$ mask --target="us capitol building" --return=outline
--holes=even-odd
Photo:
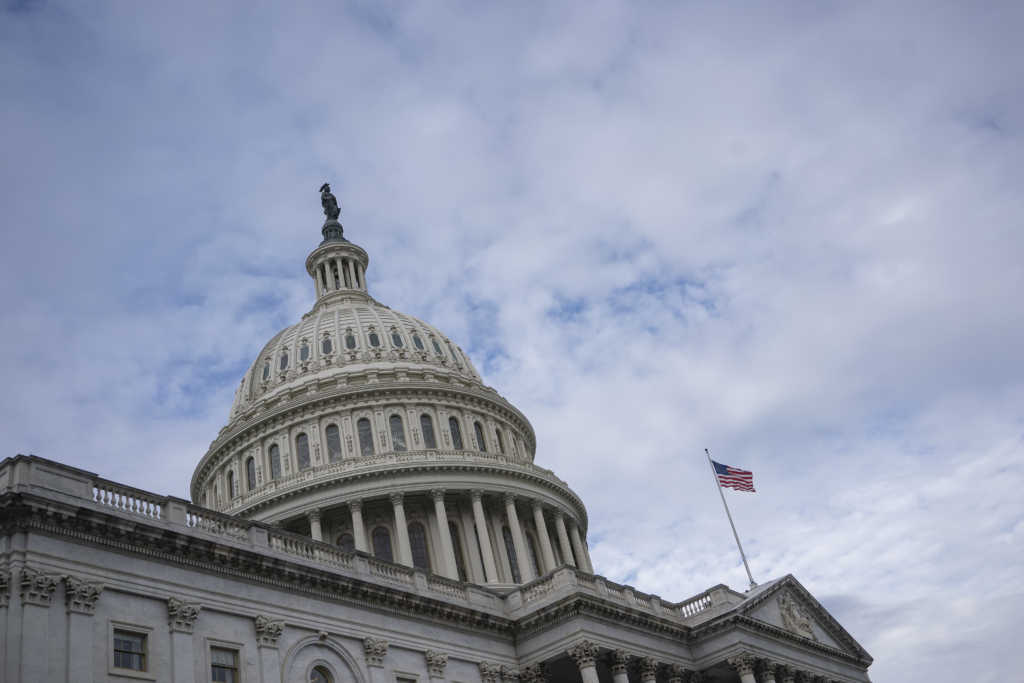
[[[588,516],[583,502],[558,475],[534,463],[537,441],[528,418],[483,381],[466,354],[437,328],[376,301],[367,290],[368,253],[344,237],[337,202],[325,184],[323,239],[305,261],[317,297],[310,312],[268,341],[238,385],[229,420],[196,466],[191,483],[191,501],[139,490],[51,460],[21,455],[0,461],[0,683],[119,681],[285,683],[501,683],[518,682],[772,683],[868,681],[869,655],[791,575],[739,592],[721,584],[676,603],[596,575],[587,547]]]

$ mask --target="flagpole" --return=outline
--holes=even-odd
[[[710,455],[709,450],[705,448],[707,458],[716,486],[717,487],[739,550],[750,584],[750,588],[756,587],[757,585],[753,578],[735,526],[725,499],[724,494],[712,461]]]

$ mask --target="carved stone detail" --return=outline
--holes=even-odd
[[[502,665],[501,668],[501,675],[502,683],[519,683],[520,677],[520,673],[518,670]]]
[[[444,678],[446,668],[448,661],[448,654],[431,650],[427,650],[425,654],[429,676],[433,678]]]
[[[668,683],[683,683],[686,671],[681,665],[673,664],[668,667]]]
[[[795,672],[791,667],[784,665],[777,665],[775,673],[777,683],[795,683]]]
[[[539,663],[522,668],[520,672],[520,679],[521,683],[546,683],[546,677],[543,664]]]
[[[31,604],[46,607],[50,606],[53,593],[61,577],[56,575],[48,575],[28,566],[24,566],[21,571],[20,584],[20,594],[23,604]]]
[[[481,679],[481,683],[500,683],[501,671],[501,666],[497,664],[488,662],[480,662],[479,667]]]
[[[632,657],[627,651],[620,649],[616,649],[610,653],[610,667],[613,674],[619,674],[626,673],[629,664]]]
[[[777,665],[769,660],[758,658],[755,664],[755,671],[758,683],[776,683],[775,673]]]
[[[750,674],[751,676],[753,674],[755,661],[753,657],[745,652],[727,659],[728,664],[741,676]]]
[[[590,641],[584,640],[574,645],[567,650],[567,654],[572,658],[580,669],[595,666],[596,658],[599,652],[599,647]]]
[[[263,615],[257,615],[254,619],[254,623],[257,639],[257,643],[259,647],[265,647],[276,648],[278,640],[283,631],[285,623],[281,620],[273,620]]]
[[[818,640],[813,631],[811,618],[793,598],[788,591],[781,594],[777,599],[777,603],[784,628],[798,635],[806,637],[816,641]]]
[[[170,597],[167,602],[169,625],[172,632],[192,633],[195,622],[202,607],[200,604],[188,603],[174,597]]]
[[[95,612],[96,604],[104,587],[102,583],[87,582],[70,575],[65,575],[63,579],[65,586],[66,609],[69,613],[73,612],[92,616]]]
[[[0,607],[9,607],[10,590],[11,588],[10,573],[5,570],[0,573]]]
[[[695,671],[687,670],[684,674],[684,683],[703,683],[704,679],[703,674],[699,671]]]
[[[368,666],[379,667],[383,667],[383,660],[388,651],[388,641],[381,639],[369,637],[363,640],[366,661]]]
[[[648,656],[639,658],[639,667],[642,683],[653,683],[656,679],[658,667],[658,662],[655,658]]]

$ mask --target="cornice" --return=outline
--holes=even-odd
[[[568,618],[583,616],[593,617],[616,624],[633,626],[671,638],[685,641],[689,639],[692,628],[678,623],[615,604],[601,598],[580,593],[574,593],[515,620],[515,629],[518,636],[527,636],[543,630]]]

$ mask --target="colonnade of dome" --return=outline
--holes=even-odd
[[[468,357],[435,327],[386,307],[369,296],[364,275],[369,261],[366,251],[342,238],[341,224],[329,218],[323,228],[324,240],[308,257],[305,266],[314,283],[316,303],[300,322],[278,333],[263,349],[238,387],[230,419],[195,470],[191,486],[193,500],[215,510],[272,523],[352,552],[363,552],[452,578],[483,584],[521,584],[565,564],[592,571],[585,540],[587,517],[582,501],[553,472],[534,465],[535,435],[527,418],[493,389],[484,385]]]

